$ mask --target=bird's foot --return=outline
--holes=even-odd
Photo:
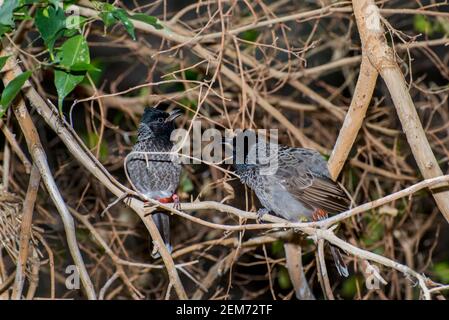
[[[179,197],[176,193],[172,195],[172,199],[174,204],[174,209],[180,211],[181,209],[181,205]]]
[[[263,216],[270,213],[270,212],[271,211],[266,208],[261,208],[257,211],[256,216],[256,222],[260,224],[261,222],[262,224],[262,220]]]
[[[157,201],[158,201],[162,204],[169,204],[173,203],[174,205],[174,209],[179,210],[181,209],[180,202],[180,200],[177,194],[173,194],[172,196],[164,198],[158,198]]]

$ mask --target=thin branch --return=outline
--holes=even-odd
[[[389,90],[403,128],[414,157],[423,176],[427,179],[440,176],[443,174],[435,157],[431,147],[427,139],[419,117],[410,94],[403,75],[396,61],[393,50],[388,46],[384,34],[384,29],[381,22],[382,20],[378,7],[373,0],[359,0],[353,2],[354,12],[362,44],[362,50],[368,57],[371,63],[381,75],[385,82]],[[449,191],[435,192],[432,194],[445,219],[449,222]]]
[[[329,160],[328,165],[331,176],[334,180],[337,178],[342,168],[357,137],[359,131],[361,127],[374,91],[378,75],[377,71],[371,64],[366,56],[363,56],[359,74],[354,94],[343,124]]]
[[[38,168],[43,181],[61,217],[64,227],[66,233],[66,237],[70,252],[78,270],[80,278],[89,299],[96,299],[94,288],[87,271],[81,254],[77,242],[74,223],[73,219],[68,210],[56,184],[48,164],[47,159],[38,135],[37,130],[32,121],[23,99],[18,98],[13,108],[16,118],[25,137],[29,151],[33,159],[34,163]],[[19,67],[13,63],[13,59],[9,59],[6,65],[7,72],[4,73],[3,78],[5,85],[14,79],[21,71]]]
[[[71,153],[84,167],[102,182],[105,187],[118,197],[122,196],[123,193],[134,194],[136,193],[128,189],[119,183],[116,179],[112,177],[102,165],[91,153],[80,139],[67,124],[65,121],[60,118],[57,111],[50,108],[34,88],[29,84],[25,90],[25,95],[33,106],[37,109],[39,114],[43,117],[47,124],[55,131]],[[143,203],[136,199],[130,199],[128,204],[139,216],[148,230],[152,238],[158,245],[161,256],[167,268],[169,277],[177,293],[179,298],[185,300],[187,296],[177,273],[174,262],[166,248],[157,228],[151,216],[145,217],[143,210]],[[12,70],[13,74],[17,75],[22,72],[21,68],[17,65],[9,65],[7,70]],[[73,220],[68,212],[67,213],[73,224]],[[53,191],[57,191],[56,185]],[[13,52],[8,52],[8,54],[13,54]],[[47,168],[41,168],[49,170],[47,164]],[[64,204],[63,208],[67,209]],[[47,170],[43,173],[47,174]],[[76,240],[73,236],[72,240]],[[50,179],[53,176],[49,175]],[[9,61],[14,60],[10,58]]]
[[[273,106],[253,88],[247,84],[242,84],[242,80],[234,71],[222,64],[206,49],[199,44],[196,44],[190,49],[203,59],[207,61],[211,67],[218,70],[240,88],[245,87],[246,90],[251,99],[255,100],[265,111],[286,127],[299,142],[304,146],[315,146],[316,144],[309,139],[276,108]],[[193,42],[191,37],[184,36],[166,27],[162,29],[156,29],[152,26],[143,22],[137,21],[133,21],[135,28],[139,30],[153,34],[168,40],[173,41],[179,44],[187,44]],[[97,17],[99,13],[95,10],[80,6],[72,5],[80,14],[87,17]]]
[[[15,140],[15,136],[2,120],[0,120],[0,127],[6,139],[11,146],[13,150],[22,162],[25,168],[26,172],[26,173],[30,173],[32,165],[20,147],[16,139]]]
[[[304,270],[302,262],[302,250],[301,246],[291,243],[285,243],[284,247],[286,258],[286,264],[290,279],[292,283],[295,290],[295,294],[298,300],[316,300],[311,289],[308,284],[306,276]]]
[[[19,253],[17,261],[15,282],[14,283],[12,295],[12,299],[18,300],[21,299],[23,287],[25,279],[25,273],[29,250],[29,245],[31,237],[32,220],[33,216],[34,207],[40,182],[40,176],[39,169],[34,165],[31,171],[27,193],[24,201],[22,218],[20,230],[19,249]]]
[[[267,214],[262,217],[263,221],[274,222],[271,227],[291,227],[295,228],[316,227],[328,227],[356,215],[376,208],[391,202],[411,195],[425,188],[434,187],[449,182],[449,175],[446,175],[422,181],[404,189],[386,196],[358,206],[354,208],[318,222],[292,223],[278,223],[286,220]],[[257,219],[257,213],[247,212],[221,203],[210,201],[203,201],[205,202],[183,203],[181,204],[183,211],[208,210],[216,210],[221,212],[230,213],[246,219]],[[169,205],[163,205],[168,210],[170,210],[174,213],[178,213]]]
[[[326,230],[320,229],[306,229],[305,232],[320,239],[324,239],[333,244],[337,246],[348,253],[360,258],[376,262],[383,265],[399,271],[407,276],[410,276],[418,280],[418,284],[421,288],[425,299],[430,301],[431,297],[428,287],[429,280],[424,276],[411,269],[407,266],[377,254],[361,249],[350,244],[342,240],[336,236],[331,230],[327,229]]]
[[[26,138],[29,149],[35,164],[39,169],[43,181],[52,199],[60,214],[65,229],[67,242],[73,259],[75,263],[88,298],[91,299],[96,299],[96,295],[91,281],[78,246],[75,229],[74,221],[70,214],[55,182],[47,161],[46,156],[41,144],[36,130],[23,100],[19,100],[17,104],[14,108],[14,112],[24,134]]]
[[[332,289],[330,283],[325,260],[324,253],[324,241],[321,237],[317,242],[317,249],[316,253],[317,257],[317,265],[318,265],[317,269],[321,276],[320,278],[322,282],[322,285],[324,289],[324,292],[328,300],[335,300]]]

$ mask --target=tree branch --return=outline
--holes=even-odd
[[[29,244],[31,237],[32,220],[33,216],[34,207],[40,182],[40,175],[38,167],[34,165],[31,171],[27,193],[24,201],[22,218],[20,230],[19,249],[19,253],[17,261],[15,281],[13,286],[12,299],[18,300],[21,299],[23,287],[25,279],[25,273],[29,250]]]
[[[78,271],[86,293],[89,299],[96,299],[94,288],[87,271],[81,254],[79,250],[76,237],[74,221],[69,212],[55,182],[47,162],[46,156],[39,139],[36,129],[26,108],[24,101],[19,99],[13,109],[20,126],[26,138],[29,150],[32,156],[34,163],[38,168],[48,192],[60,214],[65,229],[68,246],[73,259]],[[15,76],[7,72],[4,78],[5,84]]]
[[[356,139],[364,119],[370,102],[372,98],[378,75],[376,70],[371,64],[365,54],[361,63],[359,75],[352,100],[339,134],[328,163],[329,170],[332,178],[335,180],[342,169],[352,147]]]
[[[34,88],[30,85],[24,89],[26,97],[51,128],[55,131],[71,153],[82,165],[98,179],[114,194],[119,197],[126,193],[131,194],[136,194],[132,191],[122,185],[114,178],[113,178],[101,164],[91,153],[73,130],[64,120],[60,118],[57,110],[51,109]],[[143,203],[136,199],[130,199],[128,204],[140,217],[150,234],[152,239],[156,242],[159,248],[161,256],[166,266],[169,277],[177,293],[179,298],[184,300],[188,298],[180,280],[173,261],[155,225],[151,216],[145,217],[143,210]],[[17,75],[22,72],[21,68],[17,65],[13,65],[9,63],[7,67],[8,73]],[[73,224],[73,218],[69,215]],[[6,53],[13,55],[13,52]],[[14,60],[10,57],[9,61]],[[45,178],[41,171],[42,176]]]
[[[402,73],[395,59],[394,51],[387,44],[384,34],[384,29],[381,23],[382,19],[378,8],[373,0],[358,0],[353,2],[354,12],[362,44],[362,50],[368,57],[374,68],[379,72],[386,84],[389,90],[403,128],[411,149],[422,175],[427,179],[439,176],[443,174],[435,157],[428,141]],[[449,191],[440,191],[433,190],[433,196],[440,210],[449,223]]]

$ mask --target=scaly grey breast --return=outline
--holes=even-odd
[[[171,197],[176,191],[179,181],[181,170],[181,165],[173,155],[167,154],[152,154],[155,152],[171,152],[173,145],[170,141],[165,141],[165,139],[159,139],[153,137],[138,142],[134,145],[133,149],[129,156],[126,164],[129,177],[135,188],[140,192],[149,198],[156,199]],[[146,155],[142,152],[148,152]]]

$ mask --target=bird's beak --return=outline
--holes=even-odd
[[[165,122],[169,122],[174,120],[178,117],[182,115],[183,113],[181,109],[174,109],[174,110],[170,112],[168,117],[166,118]]]

